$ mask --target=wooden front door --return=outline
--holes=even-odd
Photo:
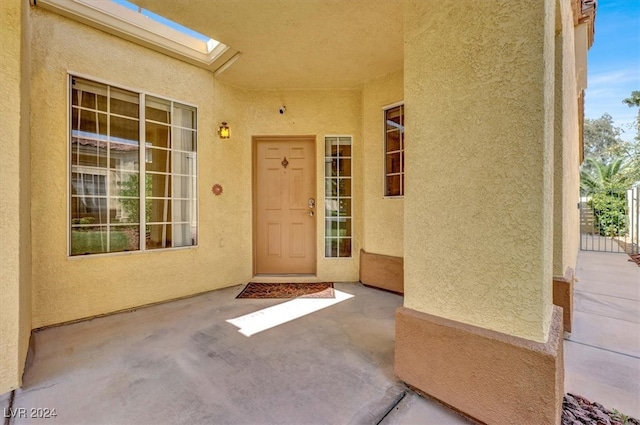
[[[254,248],[255,274],[314,274],[316,270],[316,219],[315,168],[315,137],[266,137],[254,138]]]

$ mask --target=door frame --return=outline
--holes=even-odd
[[[261,142],[297,142],[299,141],[312,142],[314,159],[313,163],[314,169],[312,174],[313,197],[316,201],[316,218],[314,232],[314,244],[315,250],[313,274],[295,274],[285,273],[269,276],[317,276],[318,254],[318,215],[319,213],[317,191],[317,168],[318,170],[317,137],[314,135],[295,135],[279,136],[267,135],[265,136],[252,136],[252,181],[252,272],[252,276],[256,277],[257,245],[257,163],[257,145]]]

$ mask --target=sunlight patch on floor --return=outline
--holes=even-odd
[[[334,290],[335,298],[298,298],[248,314],[236,318],[225,320],[229,323],[239,328],[239,332],[248,337],[258,333],[304,316],[336,304],[354,297],[354,295],[336,290]]]

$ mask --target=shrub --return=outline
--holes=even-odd
[[[608,192],[602,192],[594,193],[588,203],[594,212],[597,232],[602,236],[612,237],[626,235],[628,227],[627,216],[627,203],[625,191],[610,191]]]

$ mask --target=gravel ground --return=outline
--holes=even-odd
[[[615,410],[609,410],[598,403],[593,403],[586,399],[580,396],[571,394],[566,394],[563,401],[562,425],[582,425],[586,424],[591,425],[640,425],[640,420],[626,416],[622,413]]]

